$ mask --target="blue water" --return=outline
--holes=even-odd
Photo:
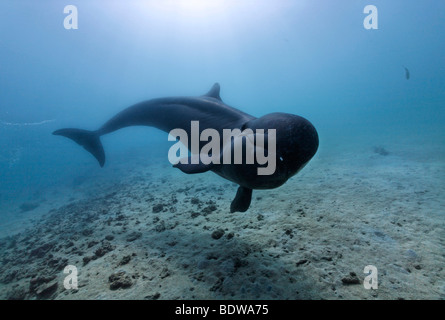
[[[256,116],[275,111],[295,113],[310,119],[323,137],[324,130],[347,131],[351,135],[384,131],[389,137],[400,132],[414,133],[427,139],[432,133],[439,144],[444,142],[445,61],[444,20],[445,4],[439,1],[377,1],[372,2],[379,10],[378,30],[366,30],[363,25],[365,1],[212,1],[208,4],[191,1],[135,1],[131,4],[121,1],[76,1],[79,29],[67,31],[63,26],[63,5],[58,1],[2,1],[0,5],[0,64],[0,147],[0,199],[32,194],[36,189],[64,181],[60,177],[73,174],[83,161],[94,161],[68,142],[50,135],[53,129],[70,126],[94,129],[118,111],[134,103],[155,97],[204,94],[216,80],[222,85],[221,95],[226,103]],[[151,143],[166,143],[166,137],[155,130],[135,131],[129,129],[106,140],[107,152],[123,152],[130,146],[150,147]],[[39,125],[29,126],[19,124],[40,122],[45,120],[53,121]],[[406,81],[403,65],[410,69],[411,77]]]
[[[421,1],[383,0],[293,1],[289,0],[141,1],[25,1],[1,0],[0,8],[0,216],[15,212],[23,202],[32,201],[55,189],[75,184],[80,179],[114,174],[113,168],[142,158],[149,166],[156,161],[167,161],[167,152],[172,143],[167,140],[167,134],[153,128],[126,128],[102,138],[108,161],[105,169],[100,169],[93,157],[73,142],[50,134],[56,129],[67,127],[96,129],[117,112],[135,103],[148,99],[171,96],[197,96],[206,93],[216,81],[221,84],[221,97],[225,103],[257,117],[276,111],[298,114],[310,120],[317,129],[320,137],[320,147],[316,157],[327,155],[339,159],[359,146],[370,151],[376,145],[397,150],[397,146],[413,159],[435,159],[443,164],[445,160],[445,2],[434,0]],[[364,7],[369,4],[378,7],[378,30],[368,30],[363,27]],[[78,8],[78,30],[65,30],[63,7],[70,3]],[[404,66],[410,70],[410,78],[406,79]]]

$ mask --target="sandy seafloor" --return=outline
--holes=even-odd
[[[2,210],[0,249],[0,299],[445,299],[445,197],[445,153],[427,139],[421,137],[389,140],[349,141],[325,137],[315,158],[299,173],[278,189],[254,191],[251,208],[245,213],[229,213],[229,207],[238,187],[214,174],[187,175],[171,167],[165,155],[137,156],[125,154],[120,157],[109,155],[107,166],[101,170],[92,159],[74,181],[45,192],[28,201],[39,202],[37,209],[20,213],[21,202]],[[78,267],[78,290],[65,290],[63,268],[69,264]],[[378,270],[378,290],[366,290],[363,285],[365,265],[375,265]],[[372,147],[381,141],[389,155],[377,154]]]

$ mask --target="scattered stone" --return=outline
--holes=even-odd
[[[140,232],[132,232],[132,233],[128,235],[126,240],[127,242],[131,242],[136,240],[140,238],[142,235],[142,233]]]
[[[168,268],[163,268],[160,274],[160,278],[163,279],[171,275],[170,270],[169,272]]]
[[[201,214],[197,212],[192,212],[191,215],[192,218],[195,218],[199,216]]]
[[[116,290],[122,288],[122,289],[126,289],[132,286],[133,283],[130,277],[123,271],[112,274],[112,275],[109,276],[110,288],[110,290]]]
[[[355,272],[350,272],[350,274],[349,275],[345,277],[341,280],[343,284],[347,285],[358,284],[360,283],[360,281],[358,277]]]
[[[178,242],[174,240],[173,241],[167,242],[167,246],[168,245],[172,247],[175,246]]]
[[[229,232],[231,233],[228,233],[226,237],[228,238],[226,239],[232,239],[234,236],[234,232]]]
[[[56,281],[51,281],[53,282],[46,283],[42,285],[37,288],[36,293],[39,298],[48,298],[56,292],[58,287],[58,282]]]
[[[216,205],[212,204],[207,206],[202,210],[203,215],[205,216],[212,213],[213,212],[217,210],[217,209]]]
[[[201,201],[197,198],[195,197],[194,196],[191,200],[191,204],[196,204],[194,205],[200,204]]]
[[[152,211],[153,213],[157,213],[161,212],[164,208],[164,205],[162,204],[157,204],[153,206]]]
[[[215,283],[209,290],[210,291],[220,291],[223,283],[224,281],[224,277],[222,277],[218,279]]]
[[[300,216],[305,217],[305,212],[302,208],[298,208],[300,209],[297,209],[297,213],[301,214],[300,215]]]
[[[74,244],[72,241],[69,241],[65,246],[65,248],[69,248],[75,245]]]
[[[92,259],[93,261],[93,257],[91,256],[86,256],[84,257],[83,258],[83,264],[84,266],[88,264]]]
[[[93,230],[89,229],[85,229],[82,231],[82,235],[87,236],[91,236],[93,234]]]
[[[331,261],[334,259],[330,256],[322,256],[320,259],[320,260]]]
[[[43,287],[41,288],[42,285],[52,282],[57,277],[54,275],[52,276],[47,277],[45,276],[41,276],[35,277],[30,280],[30,292],[37,293],[38,290],[41,290],[39,291],[41,294]]]
[[[129,263],[131,261],[131,257],[129,254],[128,256],[124,256],[120,262],[119,261],[119,266],[125,265]]]
[[[50,243],[47,243],[37,248],[32,250],[30,253],[30,257],[33,258],[42,258],[53,248],[54,244]]]
[[[218,254],[214,252],[211,252],[207,254],[206,257],[207,260],[217,260],[219,256]]]
[[[90,241],[88,244],[88,248],[90,248],[94,246],[100,242],[96,241],[92,240],[94,241]]]
[[[264,215],[260,214],[257,215],[257,220],[260,221],[264,220]]]
[[[109,241],[110,241],[114,240],[114,236],[112,235],[108,235],[104,238]]]
[[[63,270],[68,264],[68,259],[58,257],[60,258],[54,258],[49,260],[47,263],[48,266],[55,269],[56,270]]]
[[[155,230],[157,232],[162,232],[166,230],[165,223],[163,220],[161,221],[160,222],[160,223],[156,225]]]
[[[296,266],[299,266],[304,264],[308,262],[308,260],[306,259],[301,259],[303,260],[299,260],[296,264]]]
[[[145,299],[150,300],[156,300],[160,298],[161,294],[158,292],[153,295],[149,295],[145,297]]]
[[[97,257],[101,257],[103,256],[107,253],[114,250],[115,248],[115,246],[111,245],[112,244],[107,241],[103,241],[101,247],[96,250],[95,253],[96,259]]]
[[[211,237],[212,235],[212,238],[217,240],[221,238],[224,234],[225,233],[224,230],[220,229],[216,230],[212,233]]]

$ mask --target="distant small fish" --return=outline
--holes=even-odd
[[[410,78],[410,71],[405,67],[404,66],[405,72],[405,76],[408,81]]]

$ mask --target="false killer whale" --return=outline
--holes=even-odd
[[[188,174],[211,171],[230,181],[237,183],[239,187],[230,208],[231,212],[245,212],[250,206],[252,194],[252,189],[272,189],[280,186],[304,167],[315,154],[318,148],[319,142],[317,131],[309,121],[302,117],[296,115],[276,112],[257,118],[227,105],[221,100],[219,83],[215,83],[207,94],[197,97],[173,97],[148,100],[131,106],[115,115],[97,130],[93,131],[71,128],[56,130],[52,134],[64,136],[73,140],[92,154],[103,168],[105,161],[105,153],[99,137],[128,126],[151,126],[167,132],[180,128],[190,135],[193,121],[199,121],[199,129],[201,133],[207,129],[214,129],[221,135],[225,129],[238,129],[243,132],[251,128],[250,134],[241,135],[242,146],[248,144],[249,140],[256,141],[259,137],[258,132],[264,132],[262,139],[270,132],[275,132],[274,148],[268,148],[267,140],[263,151],[272,152],[276,165],[272,174],[264,175],[259,175],[257,169],[265,166],[256,162],[252,163],[210,163],[206,164],[201,161],[181,161],[173,165]],[[230,140],[229,145],[221,145],[221,150],[233,150],[235,142]],[[200,148],[204,145],[206,141],[199,141]],[[255,147],[253,152],[258,152],[259,148]],[[195,155],[191,154],[190,159]]]

